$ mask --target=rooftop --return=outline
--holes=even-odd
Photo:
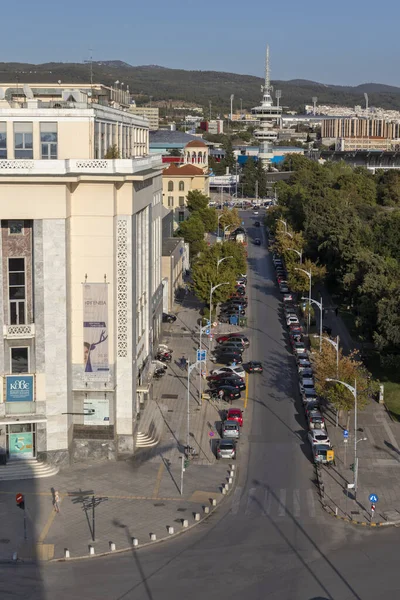
[[[159,130],[157,131],[150,131],[149,136],[149,140],[150,146],[157,147],[167,147],[171,145],[171,147],[178,147],[176,146],[172,146],[172,144],[176,144],[183,148],[189,143],[193,141],[197,142],[201,142],[206,143],[198,137],[179,131]]]
[[[168,176],[182,175],[193,176],[205,176],[204,170],[196,166],[190,164],[186,164],[182,166],[178,167],[178,166],[174,164],[170,164],[168,168],[163,171],[163,175]]]

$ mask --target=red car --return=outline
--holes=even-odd
[[[234,334],[229,334],[221,336],[220,336],[217,338],[216,339],[217,343],[222,343],[228,340]]]
[[[301,325],[297,323],[294,323],[289,325],[289,331],[292,332],[297,332],[302,333],[302,327]]]
[[[235,421],[239,424],[240,427],[244,426],[243,425],[243,415],[241,410],[236,408],[233,408],[229,409],[226,416],[226,420]]]

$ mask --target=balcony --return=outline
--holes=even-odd
[[[35,337],[35,323],[27,324],[21,325],[23,324],[13,325],[3,325],[3,337],[6,339],[26,339]]]

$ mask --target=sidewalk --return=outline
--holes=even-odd
[[[357,428],[357,454],[359,466],[356,500],[352,489],[348,490],[347,484],[354,484],[354,473],[349,466],[355,462],[354,443],[354,414],[351,414],[348,442],[344,442],[343,432],[346,426],[345,416],[336,428],[336,413],[328,407],[324,412],[329,436],[335,451],[335,466],[322,468],[320,481],[323,485],[321,499],[326,508],[336,516],[363,524],[400,522],[400,429],[398,424],[392,421],[384,405],[371,400],[366,409],[358,411]],[[339,335],[341,346],[346,354],[356,347],[341,317],[336,315],[333,308],[325,313],[324,324],[332,328],[332,337]],[[371,522],[371,504],[369,500],[370,494],[376,494],[379,499]],[[332,301],[324,290],[323,299],[325,306],[332,306]]]
[[[173,360],[163,378],[154,382],[154,402],[150,410],[157,411],[158,422],[162,422],[159,445],[151,448],[140,448],[129,461],[76,465],[46,479],[2,482],[0,488],[0,513],[2,517],[2,532],[0,538],[0,561],[9,561],[16,550],[22,559],[33,559],[38,543],[42,559],[63,558],[66,547],[72,558],[89,556],[89,545],[94,546],[96,555],[109,551],[111,541],[118,550],[131,548],[132,538],[137,538],[140,545],[150,543],[150,537],[153,533],[157,540],[169,538],[168,527],[173,527],[175,534],[185,529],[182,523],[186,518],[189,527],[196,524],[194,514],[199,512],[201,520],[214,509],[212,499],[216,500],[218,506],[225,496],[221,490],[228,482],[231,465],[230,461],[216,461],[214,451],[224,404],[216,405],[199,399],[199,373],[194,369],[190,379],[189,412],[189,433],[190,443],[197,455],[190,462],[183,479],[183,496],[180,495],[181,468],[188,431],[187,373],[176,364],[182,355],[192,362],[196,360],[199,312],[194,299],[188,294],[183,304],[177,307],[178,321],[164,327],[164,340],[173,350]],[[15,493],[25,494],[28,542],[23,542],[23,511],[16,506]],[[95,542],[92,542],[92,509],[83,510],[83,501],[90,502],[93,495],[99,501],[95,511]],[[59,514],[53,508],[53,490],[59,491],[61,500]],[[222,331],[239,329],[226,326],[215,329]],[[209,344],[204,335],[204,349]],[[141,422],[147,417],[145,409]],[[202,381],[204,390],[207,382]],[[237,404],[243,405],[243,398]]]

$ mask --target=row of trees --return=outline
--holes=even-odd
[[[302,231],[305,255],[314,261],[318,259],[327,270],[327,284],[341,305],[345,305],[353,316],[360,337],[366,341],[374,342],[381,354],[400,355],[400,211],[396,208],[400,200],[400,174],[393,172],[372,174],[362,168],[354,169],[343,163],[327,163],[323,165],[300,156],[290,157],[293,174],[289,182],[278,182],[279,204],[272,212],[276,217],[284,219],[297,231]]]

